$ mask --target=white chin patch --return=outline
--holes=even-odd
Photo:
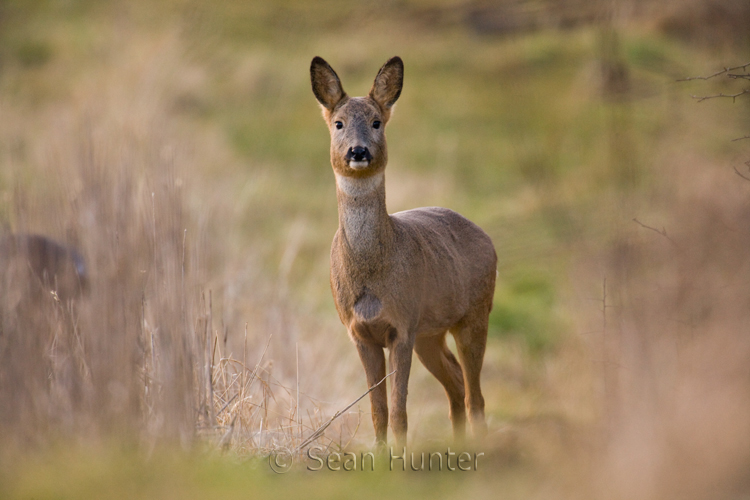
[[[354,169],[360,169],[365,168],[369,166],[369,162],[367,161],[349,161],[349,166]]]

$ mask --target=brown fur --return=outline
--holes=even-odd
[[[0,290],[12,288],[24,288],[35,294],[53,291],[59,299],[66,300],[78,297],[89,288],[85,263],[82,257],[76,250],[62,245],[44,236],[31,234],[15,234],[0,237],[0,274],[3,278],[0,282]]]
[[[488,318],[492,305],[496,273],[496,254],[491,240],[478,226],[451,210],[435,207],[421,208],[389,215],[386,210],[384,172],[387,161],[387,148],[384,130],[403,84],[403,62],[397,57],[390,59],[381,69],[368,96],[351,98],[346,95],[335,72],[322,58],[315,57],[311,65],[312,86],[331,134],[331,163],[336,176],[339,217],[339,228],[333,240],[331,255],[331,285],[338,313],[358,351],[370,387],[386,376],[385,349],[389,349],[390,370],[396,370],[392,383],[390,420],[398,445],[405,445],[407,428],[406,397],[413,350],[445,388],[450,404],[450,414],[455,438],[463,438],[467,409],[475,436],[485,435],[484,402],[480,387],[480,377],[487,336]],[[379,385],[370,395],[377,443],[385,445],[389,416],[385,385]],[[353,166],[347,159],[347,151],[355,147],[367,148],[373,157],[366,166]],[[444,337],[449,330],[456,340],[460,364],[447,347]],[[374,127],[375,120],[382,122],[379,128]]]

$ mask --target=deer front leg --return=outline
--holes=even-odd
[[[356,346],[366,374],[367,383],[369,388],[381,381],[385,376],[385,357],[384,350],[379,346],[360,341],[356,341]],[[387,440],[388,414],[387,394],[385,382],[370,392],[370,397],[372,417],[376,438],[376,446],[381,447],[385,447]]]
[[[414,342],[410,335],[406,332],[399,331],[389,346],[390,350],[389,362],[391,371],[395,371],[391,391],[391,424],[395,437],[398,450],[406,445],[407,428],[408,428],[406,405],[408,389],[408,385]]]

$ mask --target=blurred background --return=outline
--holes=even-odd
[[[88,291],[72,298],[35,294],[6,260],[0,279],[0,497],[85,498],[107,490],[124,497],[180,497],[311,492],[404,496],[404,484],[423,494],[490,497],[746,498],[750,487],[750,260],[750,139],[750,93],[750,4],[743,0],[450,0],[194,1],[0,0],[0,233],[39,233],[80,252],[87,264]],[[499,273],[483,377],[489,427],[486,470],[468,479],[382,475],[339,478],[294,472],[278,481],[261,458],[273,450],[294,448],[367,389],[362,368],[334,309],[328,282],[330,244],[338,222],[327,131],[309,86],[309,63],[318,54],[335,67],[349,95],[366,95],[380,66],[394,54],[405,61],[405,86],[389,126],[388,211],[435,205],[458,211],[484,228],[497,246]],[[451,442],[447,400],[437,381],[415,362],[408,405],[410,444],[433,451]],[[367,450],[374,436],[366,398],[335,421],[316,443],[331,450]]]

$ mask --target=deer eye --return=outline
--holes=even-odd
[[[336,121],[335,124],[336,129],[342,129],[343,127],[343,123],[340,121]]]
[[[381,124],[381,122],[376,120],[376,121],[373,122],[373,128],[378,129],[380,128]]]

